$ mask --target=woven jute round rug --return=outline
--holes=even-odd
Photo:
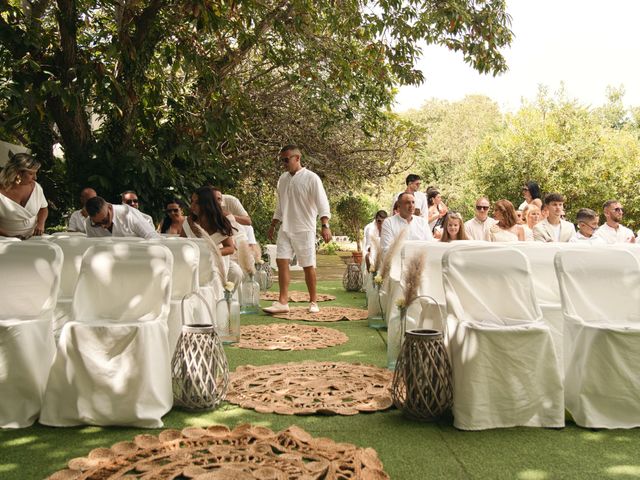
[[[116,443],[110,448],[96,448],[85,457],[69,460],[67,469],[56,472],[48,478],[52,480],[73,479],[140,479],[246,480],[329,479],[362,479],[367,480],[388,479],[376,451],[370,448],[363,449],[347,443],[337,443],[327,438],[314,438],[304,430],[294,425],[285,430],[276,433],[268,428],[244,424],[231,431],[225,426],[212,426],[207,428],[189,427],[182,430],[165,430],[157,436],[146,434],[136,436],[133,440]]]
[[[310,297],[308,292],[294,291],[289,291],[289,302],[310,302]],[[279,300],[279,292],[260,292],[260,299],[263,300],[275,301]],[[327,294],[317,294],[317,302],[323,302],[335,300],[336,298],[335,296]]]
[[[309,350],[325,348],[342,344],[348,342],[348,336],[336,329],[317,326],[283,323],[275,324],[242,326],[240,341],[238,345],[241,348],[260,350]]]
[[[230,382],[226,400],[247,409],[253,409],[261,413],[274,413],[288,415],[326,414],[354,415],[363,412],[370,412],[388,409],[393,405],[390,391],[392,372],[374,366],[341,362],[307,362],[253,366],[249,365],[239,367],[230,376]]]
[[[310,313],[307,307],[292,307],[288,313],[273,314],[273,317],[291,320],[299,320],[315,322],[332,322],[343,321],[364,320],[368,318],[368,311],[363,309],[350,308],[346,307],[321,307],[319,313]]]

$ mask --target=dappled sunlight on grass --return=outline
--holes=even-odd
[[[10,463],[8,464],[0,464],[0,473],[4,472],[8,472],[16,470],[18,467],[18,465],[14,463]]]
[[[640,478],[640,465],[616,465],[605,469],[606,474],[610,476],[619,477],[623,476],[627,477],[628,476],[636,478]]]
[[[609,438],[607,434],[606,436],[604,432],[582,432],[581,435],[582,439],[589,441],[597,441],[599,442]]]
[[[547,472],[540,470],[525,470],[518,473],[517,478],[519,480],[545,480],[551,477],[549,475]]]
[[[24,445],[34,442],[38,440],[38,437],[34,436],[27,436],[25,437],[21,437],[15,438],[11,440],[8,440],[0,444],[3,447],[12,447]]]
[[[353,351],[348,351],[339,353],[336,355],[341,356],[363,356],[365,355],[364,352],[355,350],[351,350]]]

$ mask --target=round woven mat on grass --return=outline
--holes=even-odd
[[[96,480],[119,479],[163,479],[168,478],[202,480],[286,480],[291,478],[326,479],[388,479],[376,451],[370,448],[363,449],[347,443],[337,443],[327,438],[314,438],[304,430],[294,425],[276,434],[268,428],[244,424],[231,431],[225,426],[216,425],[207,428],[189,427],[182,430],[165,430],[157,436],[146,434],[138,435],[131,441],[120,442],[109,448],[96,448],[86,456],[68,461],[68,469],[54,473],[49,479],[53,480],[70,479],[92,479]]]
[[[240,341],[238,345],[241,348],[260,350],[309,350],[325,348],[342,344],[348,341],[347,335],[335,329],[324,327],[297,324],[277,323],[278,324],[242,326]]]
[[[289,294],[289,302],[310,302],[309,292],[294,291],[290,291]],[[262,300],[279,301],[279,292],[260,292],[260,299]],[[317,302],[323,302],[335,300],[336,298],[335,296],[326,294],[317,294]]]
[[[392,405],[390,389],[392,378],[392,372],[374,366],[341,362],[321,362],[307,361],[299,363],[278,364],[259,366],[240,366],[231,374],[226,400],[247,409],[253,409],[261,413],[274,413],[287,415],[328,414],[353,415],[363,412],[369,412],[389,409]]]
[[[363,309],[350,308],[346,307],[321,307],[319,313],[310,313],[307,307],[292,307],[288,313],[273,314],[273,317],[291,320],[299,320],[315,322],[333,322],[345,320],[347,321],[358,320],[363,320],[368,318],[368,311]]]

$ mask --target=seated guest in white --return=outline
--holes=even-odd
[[[523,226],[517,224],[517,218],[515,209],[510,201],[503,199],[496,202],[494,206],[494,217],[497,222],[490,228],[489,235],[490,242],[502,242],[525,241],[525,232]]]
[[[607,244],[626,243],[635,243],[635,236],[630,229],[620,224],[624,213],[622,206],[617,200],[609,200],[603,204],[603,213],[605,218],[605,222],[592,236],[603,239]]]
[[[17,153],[11,157],[0,173],[0,236],[13,237],[23,239],[43,235],[48,212],[48,204],[42,188],[36,181],[40,163],[32,158],[28,153]]]
[[[217,188],[213,189],[220,193],[216,193],[216,197],[220,202],[223,211],[227,212],[233,215],[235,219],[240,225],[251,226],[252,222],[251,218],[246,210],[238,198],[229,194],[223,194],[221,190]]]
[[[489,241],[489,229],[497,222],[488,216],[490,205],[489,199],[485,197],[481,197],[476,200],[475,209],[475,216],[464,224],[466,234],[469,240]]]
[[[151,226],[155,228],[155,225],[152,217],[149,215],[139,210],[139,199],[135,191],[129,190],[122,193],[121,196],[122,204],[125,204],[138,210],[145,219]]]
[[[464,226],[463,219],[460,213],[450,211],[445,215],[444,219],[442,235],[440,239],[441,242],[449,242],[457,240],[468,240]]]
[[[564,212],[564,197],[558,193],[551,193],[545,196],[544,204],[548,213],[547,218],[539,222],[533,229],[534,240],[541,242],[570,242],[576,236],[575,227],[572,223],[560,219]]]
[[[523,214],[524,222],[523,226],[525,233],[525,241],[533,241],[533,227],[541,221],[541,211],[539,207],[535,203],[531,203],[524,207]]]
[[[583,208],[576,213],[576,220],[578,228],[578,231],[574,240],[578,242],[588,241],[592,243],[598,243],[605,244],[604,240],[601,238],[594,237],[594,233],[599,229],[599,218],[597,213],[591,209]]]
[[[383,210],[379,210],[375,215],[374,220],[364,227],[364,238],[362,251],[364,252],[365,257],[364,257],[366,266],[368,271],[370,265],[374,260],[371,250],[371,246],[374,238],[380,239],[382,225],[387,216],[387,212]]]
[[[430,186],[427,192],[428,215],[427,217],[430,229],[435,238],[439,238],[441,234],[444,215],[446,215],[448,208],[443,201],[439,191]]]
[[[80,194],[80,201],[81,209],[74,211],[70,217],[68,227],[68,231],[86,233],[86,219],[88,215],[85,208],[86,201],[98,195],[93,188],[84,188]]]
[[[175,198],[171,198],[166,203],[165,212],[165,216],[162,221],[157,227],[157,231],[162,234],[169,235],[180,235],[185,218],[183,214],[183,208],[181,200]]]
[[[522,189],[522,193],[524,200],[517,209],[520,211],[524,211],[524,208],[528,205],[536,205],[540,208],[542,205],[541,194],[539,185],[535,181],[530,181],[523,185]]]
[[[402,192],[397,193],[393,196],[390,211],[393,211],[393,206],[398,199],[400,194],[405,193],[409,193],[413,195],[415,200],[415,209],[414,214],[425,217],[426,218],[428,214],[428,207],[426,194],[420,192],[421,180],[421,176],[414,174],[409,174],[406,178],[405,182],[406,184],[406,189]]]
[[[86,232],[88,237],[138,237],[146,239],[161,237],[142,215],[138,210],[127,205],[114,205],[105,201],[102,197],[97,196],[87,200],[85,207],[89,217],[85,220],[86,226]]]
[[[413,215],[415,204],[414,196],[412,194],[402,193],[398,201],[398,214],[388,218],[382,223],[381,238],[381,246],[383,253],[387,252],[394,241],[403,230],[409,230],[405,236],[405,240],[421,240],[432,241],[433,237],[425,218]]]

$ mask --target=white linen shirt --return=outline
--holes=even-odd
[[[375,219],[371,223],[367,224],[364,228],[364,233],[363,238],[364,238],[362,251],[366,254],[371,246],[372,242],[372,238],[377,237],[379,238],[379,234],[376,223]]]
[[[86,226],[85,221],[87,217],[82,215],[82,210],[77,210],[72,213],[69,220],[68,230],[74,232],[79,232],[86,233]]]
[[[617,229],[611,228],[608,224],[604,223],[594,233],[592,237],[595,238],[600,238],[608,244],[624,243],[628,243],[635,239],[635,236],[632,230],[620,224]]]
[[[232,195],[226,194],[222,194],[222,203],[223,209],[227,210],[231,214],[235,216],[249,216],[248,213],[238,198]]]
[[[117,237],[139,237],[147,239],[154,238],[159,238],[160,236],[148,222],[140,211],[125,204],[126,205],[112,205],[113,211],[113,224],[111,233],[108,229],[99,226],[95,227],[91,226],[91,221],[88,216],[85,220],[85,224],[88,237],[106,237],[110,236]]]
[[[293,175],[288,172],[283,173],[278,180],[277,191],[278,195],[275,213],[273,218],[282,222],[281,231],[292,233],[316,231],[316,220],[317,216],[330,218],[330,210],[328,198],[318,175],[303,167]]]
[[[409,229],[404,240],[416,240],[433,241],[433,237],[427,221],[422,217],[413,215],[410,223],[399,215],[395,215],[386,219],[382,225],[381,240],[381,245],[383,253],[387,253],[391,245],[404,229]]]
[[[427,197],[423,192],[417,191],[411,194],[414,196],[415,204],[415,208],[420,210],[420,213],[422,217],[428,218],[428,202]],[[390,216],[393,215],[393,207],[395,203],[398,199],[401,194],[407,192],[405,191],[395,194],[392,198],[392,203],[388,212]]]
[[[492,226],[498,222],[494,218],[489,217],[483,222],[479,221],[475,216],[473,218],[465,222],[464,226],[467,237],[471,240],[490,241],[489,237],[489,233]]]

